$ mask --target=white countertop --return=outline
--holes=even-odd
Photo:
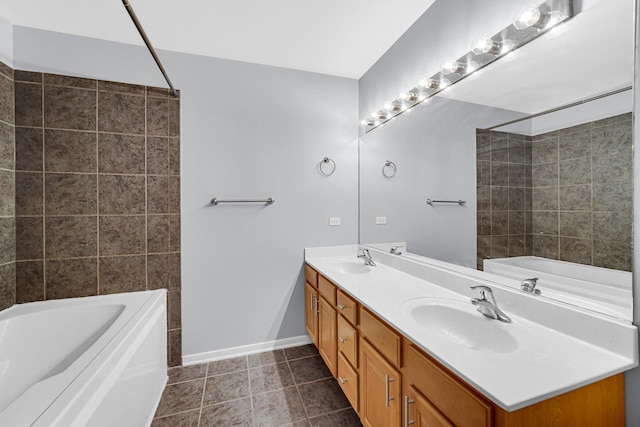
[[[364,274],[344,274],[330,266],[337,262],[363,263],[356,257],[357,245],[326,248],[310,248],[305,250],[305,261],[354,298],[463,379],[482,394],[507,411],[516,410],[630,369],[638,365],[637,328],[632,325],[538,299],[491,283],[501,309],[512,319],[512,323],[506,323],[484,317],[470,304],[470,298],[479,296],[470,286],[487,283],[479,273],[477,281],[473,276],[459,274],[455,269],[448,271],[439,264],[431,266],[394,256],[371,250],[372,256],[377,265]],[[479,322],[496,322],[490,327],[498,327],[516,339],[517,348],[508,352],[474,349],[437,336],[420,326],[411,316],[408,309],[424,298],[438,298],[457,301],[464,308],[463,302],[469,302],[470,313],[476,313]],[[433,281],[424,279],[432,276]]]

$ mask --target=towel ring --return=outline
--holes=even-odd
[[[325,158],[319,163],[319,169],[320,173],[324,176],[330,176],[334,173],[336,169],[336,166],[335,161],[327,157],[323,157]],[[325,168],[325,165],[329,165],[327,166]]]
[[[387,178],[391,178],[395,176],[397,169],[396,165],[393,161],[386,160],[384,165],[382,168],[382,174]]]

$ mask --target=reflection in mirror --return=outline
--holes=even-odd
[[[406,243],[403,256],[422,256],[473,268],[483,269],[518,280],[507,283],[519,287],[522,279],[541,276],[537,286],[543,298],[553,298],[631,320],[632,205],[632,96],[629,88],[633,78],[633,2],[626,0],[601,1],[561,26],[486,69],[361,138],[360,153],[360,240],[362,244]],[[395,177],[384,178],[379,168],[389,158],[398,166]],[[546,276],[545,270],[563,268],[574,279],[558,281],[557,277]],[[427,199],[468,202],[426,204]],[[585,273],[576,270],[581,264],[591,266]]]

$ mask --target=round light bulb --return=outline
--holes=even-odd
[[[513,24],[516,29],[525,29],[530,27],[539,25],[540,21],[544,19],[544,17],[540,10],[540,8],[534,4],[528,4],[519,11],[514,18]]]

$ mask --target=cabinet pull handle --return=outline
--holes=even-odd
[[[348,378],[346,378],[338,377],[340,382],[342,383],[340,384],[345,384],[348,380]]]
[[[416,422],[413,420],[409,420],[409,404],[414,403],[414,399],[410,399],[408,395],[404,395],[404,410],[405,414],[404,417],[405,422],[404,423],[404,427],[408,427],[408,426],[413,424]]]
[[[319,299],[320,298],[316,297],[315,302],[315,306],[316,308],[315,310],[316,316],[319,312]]]
[[[314,294],[310,294],[310,310],[313,311],[314,311]]]
[[[346,306],[340,304],[336,306],[338,307],[337,308],[341,310],[341,311],[344,310],[344,309]]]
[[[348,339],[339,336],[338,338],[341,343],[346,343],[344,342]]]
[[[394,378],[390,378],[389,375],[385,375],[385,401],[386,407],[389,407],[390,400],[394,400],[394,397],[389,395],[389,383],[395,381],[395,379]]]

